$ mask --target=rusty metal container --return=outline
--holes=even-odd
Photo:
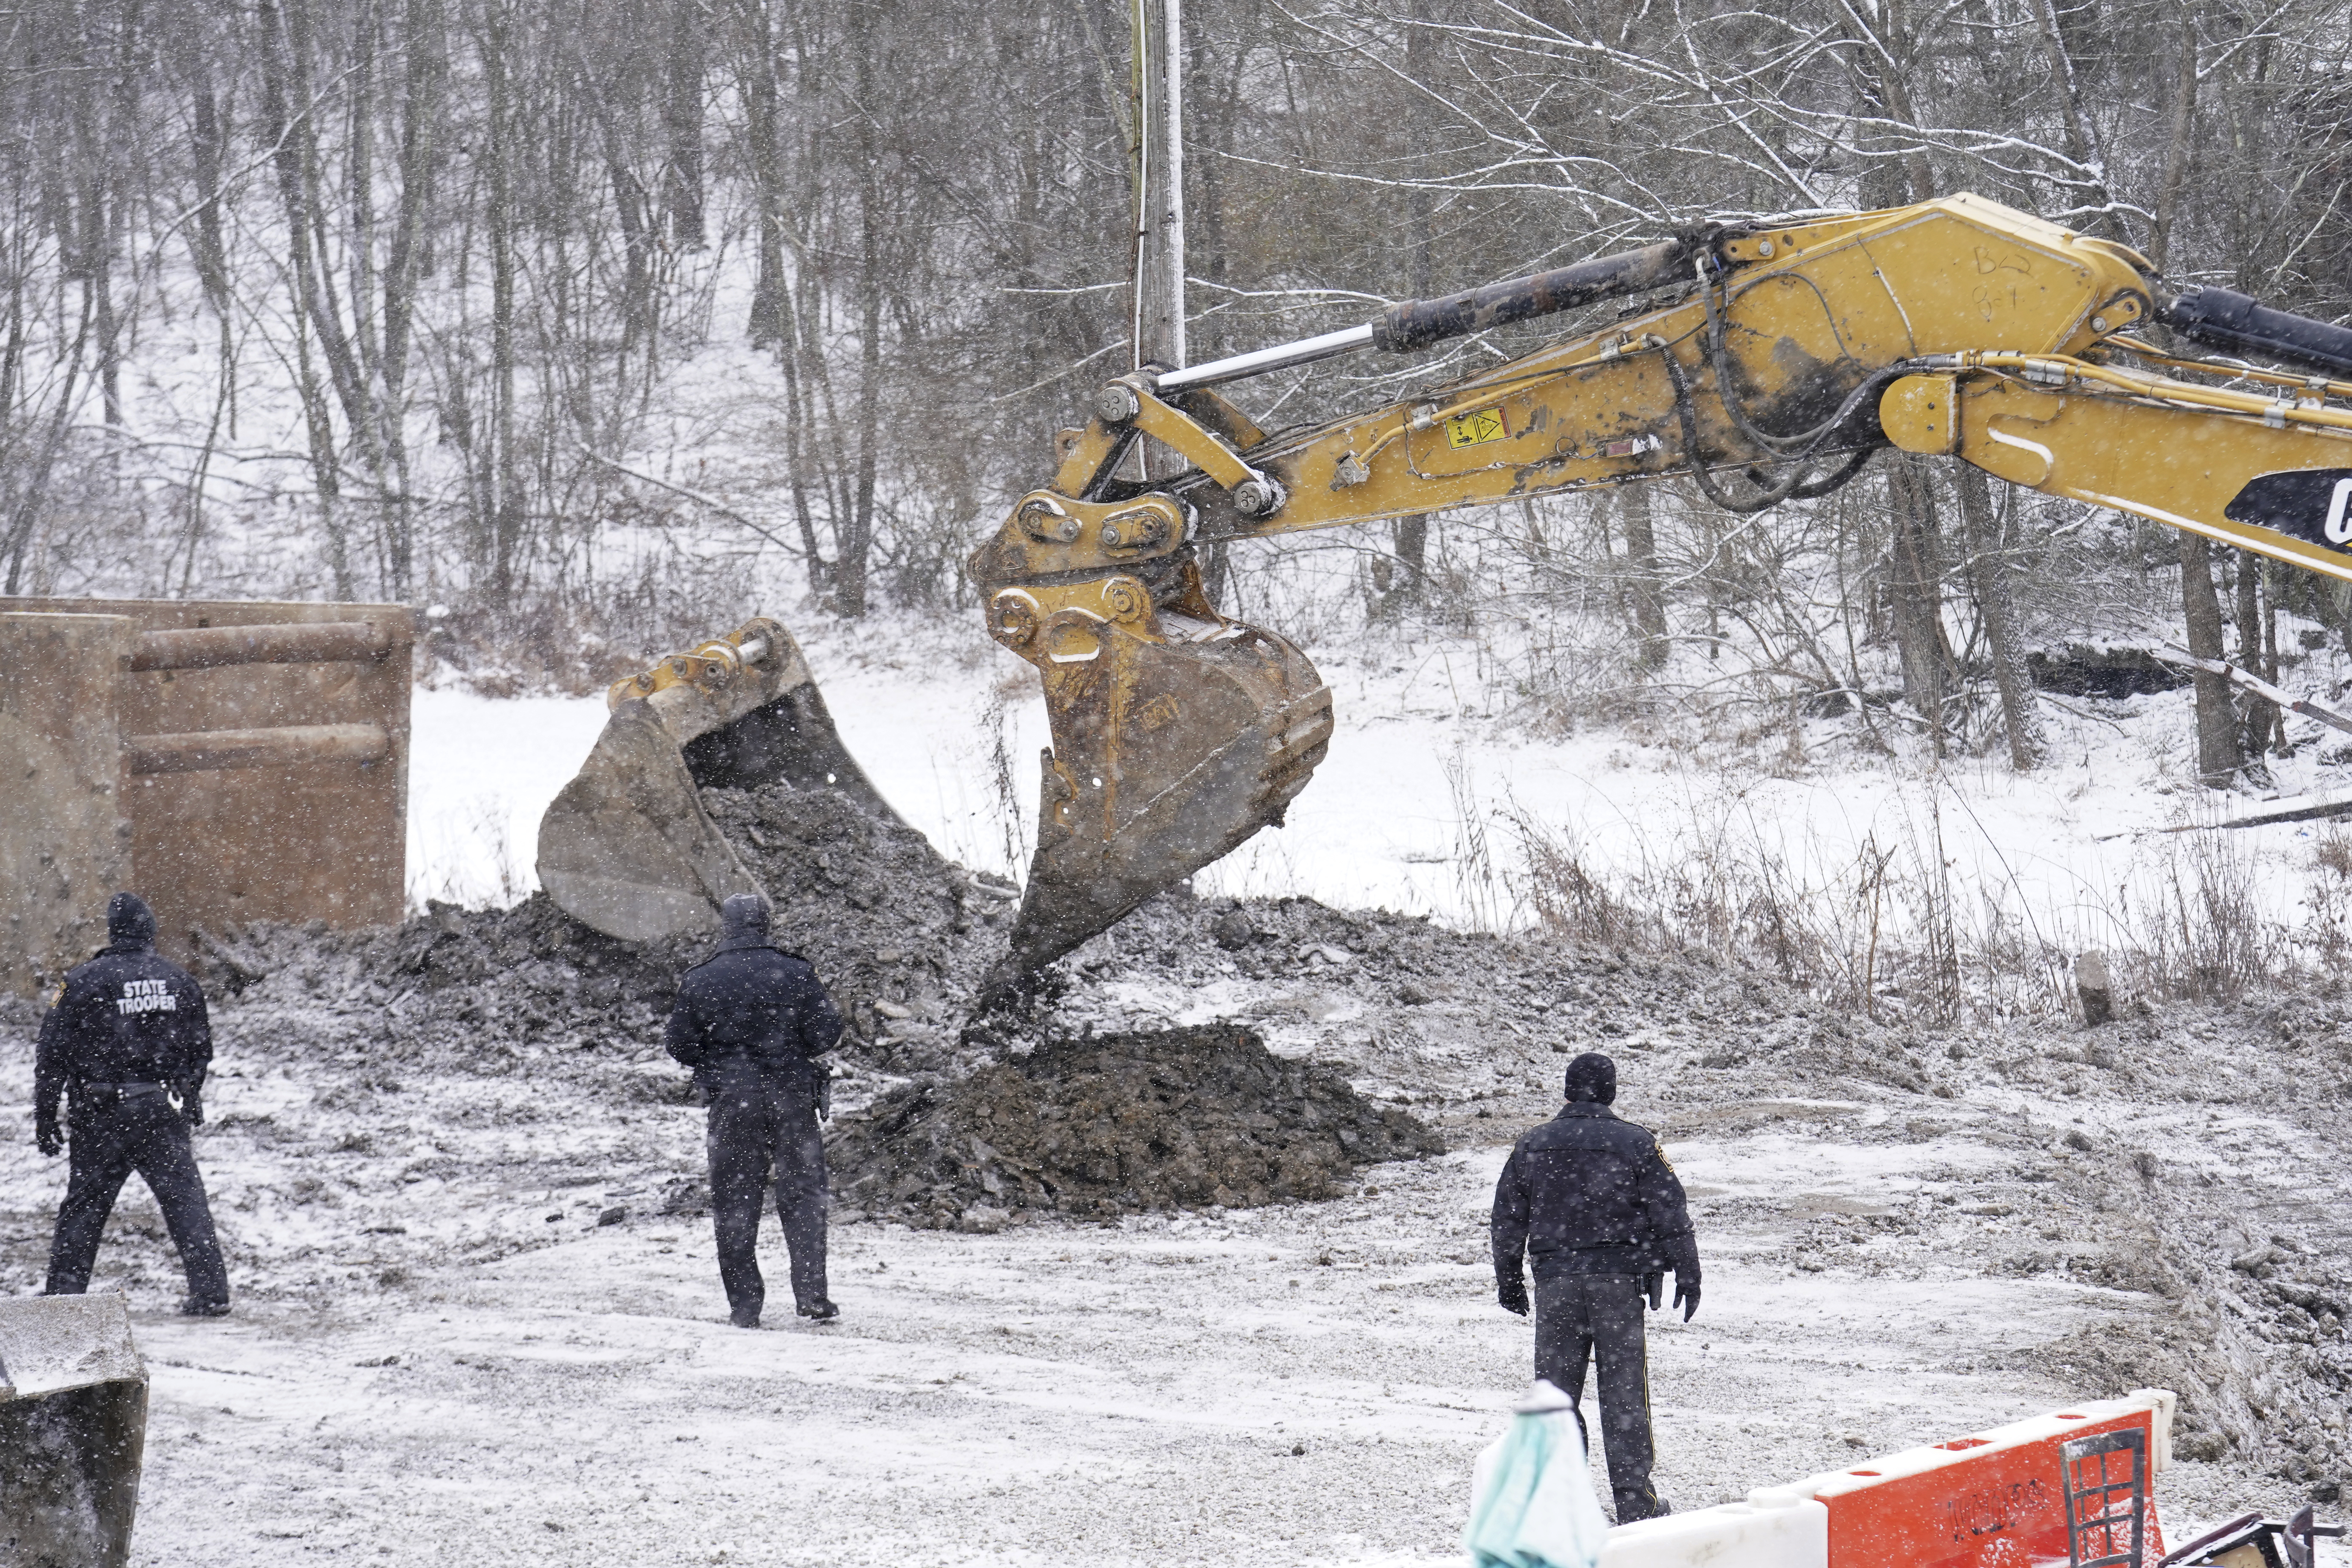
[[[138,891],[156,911],[161,948],[183,963],[194,954],[196,932],[258,920],[311,921],[346,929],[398,921],[404,906],[406,782],[414,614],[406,605],[250,602],[0,599],[0,986],[37,994],[104,944],[105,900],[116,889]]]

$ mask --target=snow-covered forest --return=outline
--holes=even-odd
[[[751,552],[843,614],[958,603],[960,556],[1045,464],[1045,437],[1124,352],[1129,167],[1124,12],[1109,5],[751,0],[37,0],[9,12],[0,559],[6,591],[371,596],[445,603],[515,660],[568,664],[580,629],[616,637],[683,599],[698,631]],[[1376,305],[1620,248],[1695,217],[1890,205],[1969,188],[2138,246],[2177,279],[2216,281],[2331,318],[2342,303],[2345,14],[2330,0],[2248,10],[2185,1],[1547,5],[1434,0],[1391,8],[1207,0],[1186,24],[1195,358],[1362,319]],[[1738,685],[1754,701],[1896,683],[1926,721],[1975,733],[1989,600],[2015,597],[2027,640],[2164,609],[2177,581],[2173,540],[2115,531],[2059,508],[1982,503],[1947,474],[1885,461],[1864,487],[1717,546],[1723,525],[1666,494],[1615,510],[1580,499],[1346,542],[1370,605],[1460,616],[1497,602],[1619,655],[1543,672],[1565,701],[1635,700],[1643,683]],[[2331,597],[2191,554],[2259,647],[2271,602],[2335,626]],[[1444,373],[1430,363],[1378,365],[1261,398],[1282,416]]]

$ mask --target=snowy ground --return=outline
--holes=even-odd
[[[127,1289],[155,1384],[137,1563],[176,1568],[288,1561],[648,1565],[718,1563],[1412,1563],[1453,1562],[1474,1458],[1527,1374],[1528,1327],[1493,1307],[1483,1213],[1508,1138],[1549,1110],[1559,1042],[1605,1043],[1626,1067],[1625,1114],[1659,1128],[1692,1193],[1710,1271],[1696,1322],[1652,1318],[1662,1489],[1687,1507],[2152,1381],[2143,1366],[2200,1320],[2143,1277],[2158,1251],[2229,1274],[2226,1258],[2284,1235],[2313,1271],[2341,1270],[2352,1165],[2336,1114],[2352,1067],[2352,1006],[2172,1013],[2087,1037],[2055,1021],[1947,1035],[1878,1030],[1726,975],[1677,997],[1662,969],[1635,994],[1615,959],[1530,946],[1522,982],[1402,1006],[1391,981],[1276,952],[1202,979],[1090,972],[1065,1004],[1070,1026],[1254,1018],[1277,1050],[1339,1060],[1365,1089],[1440,1119],[1457,1152],[1373,1172],[1338,1202],[1099,1226],[1052,1219],[984,1237],[865,1223],[835,1230],[836,1326],[727,1327],[706,1221],[659,1212],[667,1184],[699,1168],[699,1119],[646,1028],[572,1038],[454,1012],[484,1059],[405,1053],[433,1000],[389,973],[347,991],[297,965],[219,1009],[220,1068],[200,1149],[232,1256],[238,1314],[199,1323],[169,1315],[177,1275],[151,1200],[134,1185],[110,1232],[96,1288]],[[1434,647],[1412,662],[1326,656],[1342,721],[1332,755],[1283,831],[1202,880],[1203,891],[1290,892],[1500,925],[1512,914],[1473,831],[1506,805],[1575,829],[1629,864],[1745,822],[1829,866],[1871,835],[1942,825],[1961,875],[2015,889],[2047,872],[2046,911],[2160,862],[2146,846],[2098,836],[2180,809],[2168,698],[2093,726],[2110,739],[2025,781],[1970,762],[1933,775],[1828,757],[1787,778],[1613,735],[1529,741]],[[1015,869],[991,763],[1001,723],[1025,813],[1044,725],[1025,675],[986,646],[862,657],[821,626],[807,648],[848,743],[903,814],[954,858]],[[413,773],[412,894],[502,902],[523,893],[537,813],[594,740],[602,704],[419,691]],[[0,1041],[0,1289],[36,1289],[64,1170],[29,1144],[29,1034],[20,1018]],[[2345,1450],[2340,1400],[2294,1483],[2232,1458],[2176,1466],[2158,1492],[2172,1525],[2298,1505]],[[2341,1321],[2294,1317],[2259,1292],[2231,1310],[2279,1355],[2334,1352]],[[2279,828],[2260,852],[2275,919],[2291,919],[2309,844]],[[2233,1408],[2274,1407],[2257,1367]]]
[[[139,1328],[157,1377],[143,1561],[250,1563],[255,1538],[281,1537],[329,1560],[509,1563],[1339,1563],[1446,1560],[1466,1509],[1470,1460],[1500,1429],[1528,1350],[1526,1328],[1493,1307],[1477,1233],[1497,1153],[1484,1152],[1391,1176],[1376,1199],[1107,1231],[1056,1226],[987,1238],[861,1226],[840,1232],[833,1259],[843,1322],[747,1336],[724,1325],[704,1228],[659,1225],[607,1228],[498,1264],[432,1272],[362,1301],[272,1303],[226,1325],[148,1318]],[[1853,1281],[1740,1255],[1781,1251],[1786,1232],[1769,1222],[1717,1226],[1706,1311],[1656,1333],[1654,1382],[1666,1491],[1691,1503],[2034,1412],[2074,1396],[2057,1381],[1967,1371],[1982,1351],[2022,1348],[2131,1307],[2085,1289],[1920,1280],[1856,1297]],[[1702,1167],[1713,1150],[1676,1149]]]
[[[298,1239],[247,1218],[242,1198],[383,1162],[259,1146],[248,1128],[299,1121],[300,1088],[271,1074],[224,1081],[205,1154],[248,1273],[283,1262],[309,1277],[215,1324],[164,1316],[169,1262],[143,1194],[125,1203],[98,1289],[135,1267],[139,1335],[156,1373],[142,1562],[249,1563],[257,1539],[332,1560],[481,1563],[895,1563],[927,1552],[944,1562],[1356,1562],[1444,1558],[1466,1509],[1468,1468],[1525,1373],[1526,1327],[1494,1308],[1481,1237],[1498,1148],[1375,1173],[1374,1191],[1341,1203],[1111,1227],[1053,1225],[985,1237],[861,1226],[837,1231],[833,1262],[843,1322],[747,1335],[726,1326],[706,1226],[651,1220],[596,1227],[593,1215],[693,1158],[695,1113],[650,1110],[637,1127],[569,1127],[562,1155],[528,1133],[457,1139],[460,1175],[409,1183],[380,1171]],[[1677,1139],[1669,1151],[1698,1190],[1711,1252],[1706,1311],[1689,1326],[1654,1318],[1663,1488],[1687,1505],[2029,1414],[2080,1395],[2060,1380],[1985,1369],[1994,1358],[2135,1310],[2127,1294],[1937,1269],[1863,1289],[1850,1270],[1802,1273],[1788,1260],[1802,1226],[1822,1215],[1903,1213],[1991,1175],[1935,1143],[1834,1149],[1778,1131],[1755,1139]],[[472,1264],[406,1264],[432,1234],[454,1244],[537,1228],[552,1241]],[[1874,1119],[1857,1107],[1762,1107],[1824,1129]],[[40,1184],[22,1147],[11,1147],[12,1194]],[[20,1280],[31,1258],[23,1214],[14,1257]]]
[[[1311,896],[1332,906],[1427,913],[1461,927],[1506,930],[1526,919],[1518,833],[1525,824],[1577,850],[1590,870],[1624,881],[1670,877],[1695,864],[1768,868],[1797,894],[1836,905],[1853,899],[1859,866],[1883,855],[1899,880],[1948,875],[1963,938],[2001,918],[2056,952],[2132,948],[2168,919],[2183,886],[2219,863],[2279,925],[2303,928],[2342,879],[2316,875],[2313,850],[2332,830],[2326,823],[2284,824],[2192,839],[2152,830],[2258,811],[2262,795],[2352,789],[2326,730],[2291,716],[2298,755],[2274,760],[2275,789],[2218,796],[2193,784],[2187,690],[2119,702],[2044,702],[2049,763],[2022,776],[1994,757],[1892,759],[1858,751],[1851,721],[1812,723],[1795,754],[1780,738],[1760,747],[1680,735],[1671,724],[1540,736],[1509,694],[1509,675],[1467,638],[1357,642],[1311,650],[1335,694],[1338,727],[1328,755],[1280,831],[1264,833],[1194,879],[1202,895]],[[846,743],[898,812],[955,861],[1022,878],[1033,833],[1038,752],[1049,741],[1034,676],[970,626],[910,621],[890,637],[870,637],[808,616],[796,627]],[[593,745],[605,714],[601,699],[486,700],[455,689],[416,693],[409,880],[412,896],[508,903],[537,885],[530,871],[539,814]],[[1010,765],[1009,791],[993,763],[1000,746]],[[1901,900],[1889,898],[1883,918],[1902,921]]]
[[[1475,1058],[1444,1047],[1445,1005],[1402,1037],[1393,1016],[1301,1012],[1289,973],[1234,985],[1223,1005],[1263,1018],[1275,1047],[1354,1060],[1373,1088],[1421,1059],[1420,1098],[1462,1147],[1449,1157],[1371,1169],[1354,1195],[1329,1203],[1097,1225],[1050,1220],[990,1237],[859,1224],[835,1231],[835,1326],[777,1316],[757,1335],[727,1327],[706,1223],[657,1212],[665,1184],[698,1165],[699,1118],[652,1043],[526,1045],[511,1070],[457,1070],[407,1053],[415,1013],[352,1005],[316,972],[289,967],[220,1011],[221,1067],[200,1147],[232,1259],[238,1314],[195,1323],[168,1314],[177,1274],[151,1200],[135,1187],[116,1215],[95,1288],[126,1289],[155,1381],[137,1563],[159,1567],[290,1561],[642,1565],[699,1563],[1412,1563],[1452,1562],[1474,1458],[1527,1373],[1528,1328],[1493,1307],[1482,1220],[1505,1141],[1548,1110],[1557,1055],[1506,1039]],[[1844,1027],[1707,993],[1709,1028],[1640,1015],[1612,966],[1551,973],[1545,984],[1586,989],[1550,1020],[1570,1033],[1615,1030],[1630,1117],[1657,1127],[1692,1193],[1708,1265],[1705,1310],[1691,1325],[1652,1318],[1662,1489],[1688,1507],[2147,1382],[2137,1356],[2174,1321],[2175,1301],[2070,1274],[2070,1257],[2133,1274],[2153,1247],[2116,1175],[2137,1147],[2218,1257],[2281,1233],[2324,1260],[2344,1257],[2347,1151],[2332,1116],[2300,1099],[2330,1078],[2343,1009],[2264,1032],[2230,1014],[2113,1027],[2119,1066],[2096,1068],[2062,1035],[1969,1036],[1973,1067],[1923,1040],[1904,1048],[1949,1096],[1863,1080],[1823,1093]],[[33,1152],[21,1069],[0,1079],[0,1281],[33,1289],[64,1170]],[[2177,1465],[2158,1492],[2176,1530],[2248,1507],[2291,1508],[2307,1491],[2230,1463]],[[1103,991],[1079,1000],[1104,1019],[1180,1014],[1184,996]],[[22,1068],[20,1024],[0,1042]]]

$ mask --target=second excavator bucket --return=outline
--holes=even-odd
[[[698,790],[704,787],[753,787],[771,783],[837,789],[877,813],[896,816],[844,747],[799,647],[780,622],[762,617],[614,685],[606,695],[611,716],[589,758],[544,814],[539,833],[537,868],[541,884],[560,908],[598,930],[626,941],[652,941],[716,930],[719,904],[731,894],[761,890],[703,808]]]
[[[1045,752],[1036,851],[1007,955],[989,979],[986,1002],[1009,1001],[1035,971],[1109,926],[1150,897],[1225,854],[1266,826],[1276,826],[1327,751],[1333,722],[1330,694],[1306,657],[1282,637],[1219,616],[1199,594],[1196,576],[1175,605],[1157,607],[1138,578],[1116,576],[1072,585],[1003,588],[991,598],[991,633],[1042,670],[1054,747]]]
[[[0,1562],[15,1564],[113,1568],[127,1563],[141,1479],[148,1397],[148,1375],[133,1342],[122,1297],[110,1294],[31,1298],[0,1303]]]

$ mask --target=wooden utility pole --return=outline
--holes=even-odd
[[[1135,247],[1131,339],[1134,364],[1155,363],[1172,370],[1186,364],[1183,216],[1181,0],[1132,0],[1134,44],[1130,87],[1134,108]]]

